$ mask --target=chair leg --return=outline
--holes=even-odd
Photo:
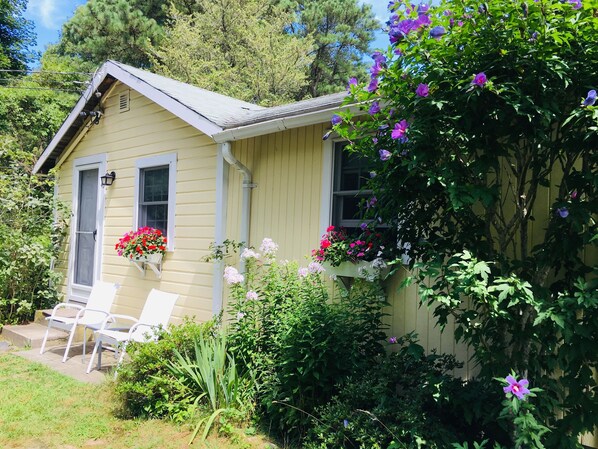
[[[101,353],[101,343],[102,345],[101,337],[98,336],[91,356],[90,359],[86,373],[89,374],[92,368],[93,362],[99,347],[100,347],[100,355]]]
[[[76,326],[76,323],[72,326],[69,337],[65,351],[62,361],[64,363],[66,362],[70,348],[72,344],[76,330],[77,324]]]
[[[49,334],[50,329],[54,320],[50,319],[47,326],[47,330],[46,330],[42,344],[40,350],[40,355],[43,354],[45,347]]]
[[[83,328],[83,340],[82,359],[82,363],[86,362],[85,361],[86,347],[86,332],[87,328],[85,325]]]

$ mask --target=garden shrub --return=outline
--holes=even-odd
[[[330,402],[316,409],[305,449],[374,448],[445,448],[455,441],[473,441],[481,435],[501,434],[502,430],[492,428],[500,410],[500,396],[488,390],[485,385],[475,381],[464,382],[452,376],[451,371],[460,365],[452,355],[425,354],[423,348],[417,343],[412,333],[398,340],[401,349],[380,358],[378,362],[362,372],[349,377],[339,385],[339,391]]]
[[[125,364],[120,368],[115,387],[116,392],[121,404],[120,412],[124,417],[163,418],[170,418],[176,421],[183,421],[189,418],[193,401],[188,388],[176,381],[170,369],[170,364],[177,360],[176,352],[185,353],[194,353],[196,340],[202,336],[211,335],[215,326],[215,321],[199,324],[187,318],[184,323],[178,326],[172,325],[166,330],[159,330],[157,340],[150,344],[132,342],[127,348],[127,352],[130,357],[130,362]]]
[[[350,143],[346,148],[371,162],[373,174],[366,187],[377,200],[366,212],[367,218],[385,223],[396,232],[412,274],[408,281],[417,283],[421,302],[432,309],[440,327],[454,321],[455,338],[468,344],[486,382],[504,373],[505,366],[517,370],[545,392],[538,398],[537,411],[540,421],[551,428],[546,447],[562,449],[579,447],[578,437],[598,427],[598,382],[594,374],[598,368],[598,320],[596,248],[598,244],[598,81],[594,61],[598,59],[597,0],[539,0],[443,1],[432,4],[389,1],[388,48],[374,53],[369,83],[349,82],[347,103],[358,104],[369,119],[345,109],[332,118],[333,130]]]
[[[0,196],[2,200],[0,204],[0,325],[19,323],[32,319],[35,311],[53,306],[58,301],[58,293],[55,286],[59,285],[60,275],[52,270],[67,226],[61,218],[63,208],[53,200],[53,188],[54,182],[52,178],[35,176],[30,172],[35,159],[32,154],[21,149],[16,141],[7,137],[0,137]]]
[[[381,308],[386,305],[381,287],[373,283],[356,283],[350,292],[332,300],[321,278],[323,268],[316,261],[301,269],[296,263],[282,263],[275,260],[274,252],[267,244],[261,247],[262,257],[250,249],[242,254],[248,268],[244,277],[231,267],[227,268],[225,276],[231,287],[230,313],[233,319],[230,328],[231,346],[237,360],[243,360],[256,372],[261,416],[267,427],[284,434],[286,439],[296,439],[302,436],[311,422],[310,415],[316,407],[324,404],[338,392],[338,383],[352,374],[363,370],[376,361],[384,351],[382,344],[384,337]]]

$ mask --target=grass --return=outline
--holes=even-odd
[[[189,447],[190,427],[176,425],[167,421],[123,420],[115,416],[115,401],[110,383],[99,386],[84,384],[55,372],[39,364],[30,362],[11,354],[0,354],[0,448],[9,449],[23,448],[32,449],[80,449],[88,448],[117,449],[180,449]],[[231,439],[213,437],[204,442],[197,441],[191,448],[232,449],[263,449],[271,446],[259,436],[249,439],[240,434]]]

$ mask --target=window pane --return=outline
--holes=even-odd
[[[168,204],[160,204],[158,205],[145,205],[144,208],[145,222],[143,225],[159,229],[166,235],[167,231],[168,213]]]
[[[143,175],[143,202],[151,202],[168,201],[168,190],[169,178],[168,180],[169,171],[169,167],[162,167],[158,168],[144,169],[142,173]]]

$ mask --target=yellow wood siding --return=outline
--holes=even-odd
[[[232,147],[233,154],[252,171],[254,183],[258,186],[252,190],[251,206],[250,237],[249,244],[258,247],[263,237],[270,237],[280,245],[279,258],[299,261],[306,264],[312,249],[318,246],[321,233],[320,220],[322,201],[324,147],[322,136],[326,131],[325,125],[315,125],[235,142]],[[405,276],[399,275],[385,284],[391,306],[388,311],[389,335],[403,335],[414,330],[418,333],[421,344],[429,351],[434,350],[456,354],[466,365],[458,374],[467,375],[471,372],[466,349],[463,345],[455,345],[452,332],[453,328],[449,325],[443,334],[435,325],[431,310],[420,307],[415,286],[398,292],[398,286]],[[232,168],[229,177],[229,198],[227,214],[227,237],[238,240],[241,209],[242,176]]]
[[[212,265],[201,261],[208,252],[208,247],[215,237],[215,202],[217,145],[209,138],[135,91],[131,89],[130,110],[121,114],[118,109],[118,95],[128,87],[119,84],[104,101],[104,115],[98,125],[93,126],[59,167],[59,197],[70,205],[72,200],[72,184],[73,162],[77,158],[106,153],[108,171],[116,171],[117,178],[112,186],[105,189],[102,279],[120,283],[115,305],[116,312],[138,316],[149,291],[153,288],[179,293],[181,297],[175,306],[172,322],[179,322],[184,315],[194,316],[202,322],[212,317]],[[144,279],[132,264],[115,253],[114,246],[119,238],[133,227],[136,161],[143,158],[174,153],[177,155],[175,226],[175,249],[165,256],[161,280],[148,269]],[[69,245],[67,241],[65,256],[60,262],[60,268],[66,274]],[[63,292],[67,293],[67,281],[65,277]]]

